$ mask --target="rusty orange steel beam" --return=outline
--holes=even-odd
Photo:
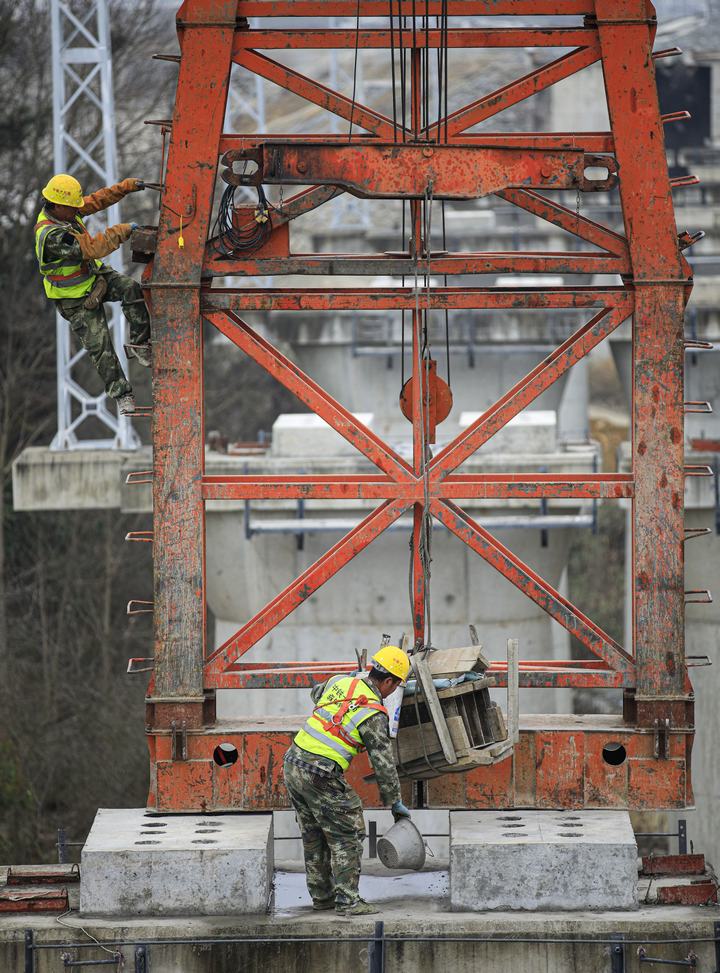
[[[382,440],[351,413],[337,402],[298,367],[236,316],[225,312],[208,312],[206,319],[316,413],[322,415],[325,421],[384,472],[395,475],[398,479],[407,479],[412,472],[408,464]]]
[[[449,16],[551,16],[592,15],[595,10],[594,0],[447,0],[446,5],[440,0],[426,0],[418,12],[419,16],[441,16],[444,12]],[[239,0],[237,7],[237,17],[277,17],[363,17],[384,18],[388,16],[388,4],[385,0],[321,0]],[[189,18],[182,25],[190,25],[193,19]]]
[[[478,198],[509,188],[542,188],[546,190],[594,189],[593,181],[586,179],[585,170],[590,166],[607,165],[610,174],[607,180],[597,181],[597,188],[607,188],[614,180],[615,164],[611,158],[588,156],[581,150],[547,150],[458,145],[423,145],[395,142],[327,146],[313,142],[308,143],[268,141],[259,152],[227,152],[227,162],[237,161],[246,156],[259,156],[258,163],[264,183],[286,185],[339,185],[356,195],[371,198],[401,198],[422,197],[430,191],[435,198],[456,199]]]
[[[574,364],[585,356],[624,321],[631,312],[631,302],[601,311],[569,338],[521,380],[435,456],[431,464],[433,478],[439,478],[454,470],[534,400]]]
[[[320,586],[326,582],[404,513],[408,506],[403,500],[387,501],[371,513],[279,594],[219,648],[208,657],[206,664],[206,685],[213,686],[212,677],[241,656],[284,618],[307,600]]]
[[[294,254],[280,257],[259,255],[246,258],[217,258],[208,250],[202,274],[208,278],[231,276],[318,275],[329,276],[413,276],[416,267],[419,275],[429,274],[455,276],[510,273],[525,274],[564,274],[625,275],[631,273],[630,261],[612,255],[571,252],[544,252],[456,253],[415,261],[409,258],[385,255],[325,254]]]
[[[631,656],[622,649],[620,645],[515,555],[475,521],[465,512],[451,502],[435,500],[431,502],[431,513],[449,530],[465,543],[565,628],[611,668],[622,674],[626,685],[634,685],[635,665]]]
[[[623,258],[628,259],[628,246],[626,238],[574,211],[538,193],[525,189],[507,189],[497,193],[498,197],[545,220],[598,247]]]
[[[591,65],[599,60],[601,54],[596,36],[592,44],[567,53],[561,57],[538,68],[521,78],[517,79],[451,114],[447,118],[429,127],[427,134],[430,140],[438,140],[447,129],[448,135],[457,135],[487,119]]]
[[[355,475],[297,476],[291,475],[245,475],[203,476],[202,491],[204,500],[293,499],[398,499],[421,502],[424,496],[424,483],[419,478],[398,482],[386,477],[359,474]],[[460,499],[630,499],[634,494],[632,474],[532,474],[455,474],[429,484],[428,495],[433,498]]]
[[[646,9],[642,0],[625,0],[621,13],[615,0],[595,0],[609,114],[616,139],[616,156],[623,174],[619,189],[636,290],[633,342],[633,392],[632,445],[637,494],[633,506],[633,600],[634,644],[638,667],[638,692],[643,696],[684,697],[687,672],[684,657],[684,412],[684,312],[688,274],[679,247],[654,68],[651,30],[641,21]]]
[[[309,689],[338,673],[355,671],[355,667],[346,665],[344,668],[329,667],[309,670],[277,670],[245,671],[233,669],[220,673],[209,675],[208,680],[214,689],[286,688]],[[610,670],[579,670],[574,668],[545,670],[520,667],[519,684],[521,688],[582,688],[603,689],[622,688],[627,686],[627,680],[622,673]],[[498,688],[507,686],[507,672],[502,670],[489,670]]]
[[[386,309],[391,310],[411,310],[417,304],[414,289],[410,286],[390,288],[385,287],[363,288],[306,288],[302,289],[282,288],[205,288],[202,297],[202,311],[281,310],[285,311]],[[513,310],[607,308],[625,303],[633,294],[628,288],[606,287],[522,288],[429,287],[423,289],[422,306],[433,310],[456,309]]]
[[[276,29],[255,28],[236,32],[234,44],[234,54],[247,49],[267,50],[272,49],[354,49],[357,44],[361,50],[372,49],[386,49],[392,46],[409,50],[414,47],[435,49],[444,46],[451,48],[499,48],[532,47],[572,48],[585,46],[597,42],[597,32],[595,27],[570,28],[552,27],[542,29],[514,27],[494,28],[450,28],[444,37],[439,29],[421,30],[393,30],[361,27],[359,31],[338,28]]]
[[[291,92],[348,121],[352,119],[353,123],[378,137],[392,140],[394,134],[393,121],[380,113],[356,102],[318,82],[252,50],[240,50],[235,55],[234,60],[239,65]]]
[[[476,144],[490,147],[507,148],[527,148],[548,150],[561,149],[576,149],[589,153],[612,154],[614,150],[614,140],[612,134],[607,132],[555,133],[541,133],[533,132],[523,133],[463,132],[458,135],[448,137],[447,144]],[[230,150],[239,148],[252,149],[274,140],[290,143],[295,142],[309,143],[313,142],[328,145],[368,144],[368,136],[364,134],[339,135],[335,133],[266,133],[236,134],[226,131],[220,139],[218,156]]]

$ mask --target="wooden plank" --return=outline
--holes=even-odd
[[[395,751],[396,759],[403,764],[408,764],[419,759],[424,761],[425,755],[441,755],[441,744],[434,726],[429,722],[418,725],[402,728],[395,741]],[[471,744],[465,729],[461,716],[452,716],[447,718],[446,722],[457,757],[466,756],[469,752]]]
[[[452,741],[427,662],[416,655],[411,658],[411,663],[419,685],[424,693],[428,709],[440,741],[443,753],[448,764],[455,764],[457,760]]]
[[[482,654],[480,645],[435,650],[426,654],[425,659],[434,678],[449,677],[472,671],[485,671],[490,666],[488,661]]]
[[[438,697],[443,700],[469,693],[476,692],[494,687],[496,684],[494,677],[483,677],[483,678],[471,681],[464,682],[452,687],[437,690]]]
[[[496,685],[496,681],[494,677],[484,677],[476,680],[461,683],[456,686],[450,687],[443,689],[436,689],[437,695],[440,700],[446,701],[451,699],[468,693],[479,692],[480,690],[492,688]],[[405,696],[402,705],[403,709],[414,709],[415,705],[415,696]]]
[[[438,774],[465,773],[479,766],[488,766],[507,758],[512,754],[513,748],[511,743],[505,741],[482,749],[471,749],[466,756],[461,756],[454,765],[448,765],[440,753],[430,755],[428,759],[417,760],[398,767],[398,772],[401,777],[420,780],[432,778]],[[431,768],[426,765],[429,761]]]
[[[496,703],[492,701],[489,711],[489,719],[492,729],[493,742],[499,742],[505,740],[509,737],[504,717],[500,706]]]

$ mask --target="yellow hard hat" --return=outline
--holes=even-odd
[[[43,198],[51,202],[76,208],[80,208],[85,204],[81,186],[78,180],[69,174],[57,174],[52,177],[42,191]]]
[[[399,679],[404,684],[410,671],[410,661],[406,653],[399,646],[387,645],[379,649],[377,653],[371,659],[375,666],[380,669]]]

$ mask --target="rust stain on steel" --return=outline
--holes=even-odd
[[[257,50],[282,49],[353,49],[357,43],[361,50],[388,48],[392,45],[408,49],[413,46],[432,49],[444,46],[452,48],[535,47],[578,47],[596,43],[596,32],[591,28],[501,28],[481,29],[469,27],[447,30],[444,39],[440,30],[433,29],[414,32],[408,29],[391,32],[386,29],[362,29],[358,31],[345,29],[297,29],[293,30],[259,29],[238,32],[235,37],[234,52],[250,49]]]
[[[215,181],[216,148],[222,129],[234,31],[226,25],[235,15],[236,3],[231,0],[216,0],[203,6],[209,27],[181,36],[181,61],[151,284],[187,282],[187,290],[154,288],[152,306],[154,353],[152,434],[153,438],[154,578],[155,676],[159,693],[168,696],[202,695],[202,663],[204,651],[205,607],[202,595],[204,510],[199,479],[204,459],[201,334],[199,327],[199,286]],[[184,217],[184,248],[178,248],[178,217]]]
[[[351,287],[298,289],[294,288],[246,289],[212,287],[202,291],[202,312],[261,310],[302,310],[412,309],[415,305],[415,295],[410,288],[361,288]],[[611,307],[624,302],[631,311],[634,295],[628,288],[567,287],[545,290],[462,287],[433,287],[428,294],[423,293],[423,305],[432,309],[531,309]]]
[[[258,613],[219,648],[209,656],[206,665],[206,673],[221,672],[223,668],[237,659],[339,570],[378,536],[407,509],[408,504],[403,501],[387,501],[366,517],[273,600]]]
[[[628,725],[604,732],[581,726],[569,729],[551,725],[563,717],[533,717],[539,725],[521,728],[521,736],[513,757],[493,767],[479,768],[466,774],[446,774],[427,783],[427,807],[465,806],[471,808],[514,807],[576,807],[617,808],[678,807],[683,796],[686,764],[681,754],[690,735],[671,731],[669,739],[671,759],[665,760],[653,757],[653,735],[649,732],[639,735]],[[188,735],[190,760],[174,764],[169,759],[169,736],[156,736],[156,743],[167,742],[167,751],[158,755],[157,809],[194,811],[265,810],[289,806],[282,775],[282,757],[302,719],[299,715],[296,725],[277,728],[267,719],[268,726],[260,732],[251,720],[226,727],[208,727]],[[355,760],[347,777],[367,808],[381,806],[376,785],[363,780],[371,771],[365,754]],[[232,743],[241,755],[235,764],[218,768],[211,756],[218,743]],[[622,743],[629,755],[623,764],[611,767],[602,758],[602,748],[608,743]],[[642,783],[646,791],[630,785],[633,778]]]
[[[577,638],[592,652],[600,657],[611,667],[622,673],[628,686],[634,684],[634,664],[630,656],[608,635],[592,622],[573,605],[464,512],[449,502],[433,501],[430,509],[435,517],[537,604]]]
[[[429,264],[424,258],[418,262],[417,269],[420,274],[464,275],[498,273],[581,274],[624,274],[630,272],[630,261],[611,255],[579,254],[575,252],[538,254],[508,251],[499,254],[487,253],[461,253],[435,257]],[[203,269],[204,276],[213,277],[232,275],[239,276],[291,275],[354,276],[412,276],[416,265],[411,258],[379,256],[329,256],[325,254],[309,254],[301,256],[292,255],[288,258],[263,257],[233,260],[221,260],[207,259]]]
[[[314,142],[300,143],[294,141],[283,144],[274,141],[264,146],[261,162],[263,180],[270,184],[297,184],[340,185],[355,195],[375,198],[422,197],[431,189],[435,198],[458,199],[477,198],[512,187],[556,189],[590,188],[584,180],[584,169],[593,162],[582,151],[568,150],[507,149],[481,146],[448,145],[420,146],[409,144],[324,146]],[[605,182],[596,188],[609,188]]]

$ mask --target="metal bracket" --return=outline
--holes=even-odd
[[[655,740],[654,747],[654,754],[656,759],[661,759],[666,760],[669,756],[669,742],[670,722],[669,717],[663,720],[655,719],[655,731],[654,736]]]
[[[87,966],[99,966],[103,965],[108,966],[113,965],[119,969],[124,962],[124,957],[121,951],[116,951],[110,958],[89,960],[79,959],[73,959],[70,953],[64,952],[61,955],[64,968],[75,968]]]
[[[154,602],[151,600],[132,599],[127,603],[126,612],[127,616],[135,615],[153,613],[154,609]]]
[[[625,973],[625,951],[626,949],[623,934],[612,934],[611,939],[615,941],[610,948],[610,973]]]
[[[370,944],[368,952],[368,973],[384,973],[385,967],[385,953],[384,924],[382,920],[375,922],[374,937]]]
[[[128,659],[127,674],[133,674],[154,671],[154,657],[135,657]]]
[[[26,929],[24,933],[24,973],[35,973],[35,960],[34,937],[34,931],[31,929]]]
[[[148,963],[148,945],[142,944],[135,947],[135,973],[148,973],[149,966]]]
[[[687,854],[687,843],[688,839],[687,830],[687,819],[678,819],[678,830],[677,834],[678,840],[678,854],[683,855]]]
[[[187,721],[183,720],[178,728],[177,722],[174,719],[171,723],[172,749],[172,761],[185,761],[188,759],[187,754]]]
[[[679,966],[684,967],[697,968],[697,957],[694,952],[690,951],[685,959],[679,960],[675,960],[653,957],[648,956],[644,946],[640,946],[637,951],[638,959],[640,964],[647,963],[658,965]]]

